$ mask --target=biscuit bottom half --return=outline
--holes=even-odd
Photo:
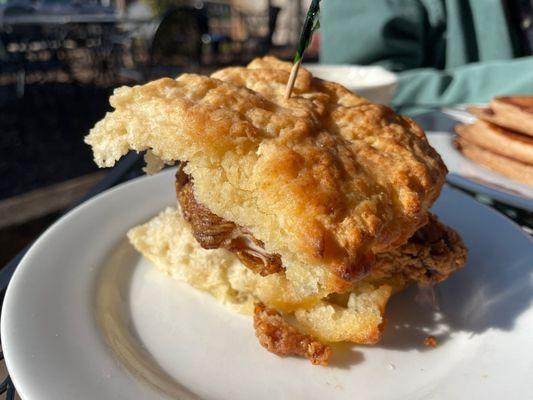
[[[128,231],[128,238],[135,248],[161,271],[173,278],[186,282],[195,288],[209,293],[229,308],[238,312],[254,316],[254,327],[260,343],[270,351],[280,355],[297,355],[306,357],[315,364],[326,364],[331,351],[327,343],[340,342],[351,342],[359,344],[374,344],[380,340],[385,326],[384,311],[390,296],[414,281],[430,285],[445,279],[450,273],[464,265],[466,250],[458,234],[432,217],[427,229],[422,228],[410,241],[393,252],[387,253],[379,257],[371,274],[362,280],[355,282],[346,293],[330,293],[319,290],[314,292],[296,287],[283,272],[262,276],[245,267],[234,254],[224,249],[203,249],[195,239],[179,208],[169,207],[148,222]]]

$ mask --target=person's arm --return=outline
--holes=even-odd
[[[440,71],[432,69],[416,69],[400,73],[397,91],[392,104],[403,112],[413,113],[420,109],[446,106],[461,103],[478,103],[488,102],[493,96],[505,94],[526,94],[533,95],[533,56],[515,59],[470,64],[446,71]]]
[[[321,43],[320,62],[330,64],[359,64],[363,65],[378,64],[395,71],[424,67],[443,65],[445,13],[443,0],[397,0],[393,1],[377,0],[359,0],[355,1],[339,0],[322,1],[321,22]]]

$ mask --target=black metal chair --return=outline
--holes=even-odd
[[[186,68],[188,69],[200,66],[202,63],[202,48],[203,44],[202,39],[208,32],[208,21],[205,9],[201,8],[187,7],[184,6],[167,11],[163,16],[150,42],[147,68],[145,72],[145,80],[163,76],[175,75]]]
[[[232,63],[243,63],[256,56],[266,54],[272,46],[272,38],[276,28],[280,7],[270,7],[268,11],[255,15],[240,13],[230,5],[216,2],[198,1],[170,9],[156,22],[145,23],[143,27],[132,24],[126,26],[121,42],[124,63],[120,68],[119,75],[125,79],[137,81],[146,81],[164,76],[175,76],[184,71],[189,71],[205,67],[216,67]],[[236,15],[244,25],[247,38],[243,41],[234,40],[232,33]]]

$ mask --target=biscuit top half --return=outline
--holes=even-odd
[[[290,100],[283,99],[291,65],[271,57],[253,60],[248,67],[231,67],[216,72],[210,77],[185,73],[176,79],[165,78],[140,86],[118,88],[110,100],[114,109],[92,129],[85,141],[92,146],[96,163],[102,167],[109,167],[130,150],[145,151],[165,163],[186,162],[185,172],[193,178],[195,198],[217,215],[246,228],[265,245],[267,251],[281,255],[284,267],[288,270],[295,264],[304,265],[312,274],[315,266],[324,269],[345,280],[354,280],[369,271],[375,254],[391,250],[404,243],[427,219],[427,211],[438,196],[447,171],[440,157],[428,143],[424,133],[411,119],[396,114],[388,107],[372,103],[337,84],[315,78],[305,69],[300,70]]]

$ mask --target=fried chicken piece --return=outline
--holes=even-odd
[[[267,307],[262,303],[256,303],[254,311],[254,325],[255,333],[261,345],[271,352],[280,356],[296,355],[308,358],[312,364],[326,366],[331,355],[331,348],[309,335],[303,334],[284,320],[281,314],[273,309]]]
[[[176,172],[176,190],[177,198],[180,204],[184,219],[190,224],[194,237],[203,248],[208,249],[224,248],[235,254],[247,268],[263,276],[279,272],[283,270],[281,258],[278,254],[270,254],[264,250],[264,243],[258,240],[246,229],[222,218],[214,214],[207,208],[196,201],[193,191],[193,183],[189,176],[183,172],[183,163]]]
[[[441,223],[435,215],[430,214],[428,224],[421,228],[410,238],[408,242],[397,249],[387,253],[379,254],[374,265],[370,278],[384,278],[401,275],[406,282],[414,281],[424,285],[433,285],[444,280],[452,273],[466,263],[467,250],[459,234],[449,227]]]

